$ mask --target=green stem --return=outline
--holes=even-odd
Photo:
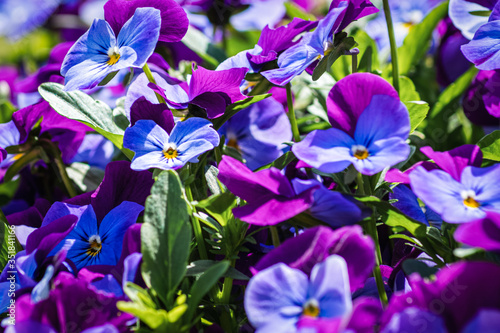
[[[300,136],[293,106],[293,101],[291,87],[291,82],[286,85],[287,98],[288,110],[288,118],[289,118],[292,129],[293,134],[293,138],[295,142],[299,142],[300,140]]]
[[[371,236],[374,241],[375,245],[376,253],[376,262],[375,266],[373,270],[373,274],[375,278],[378,291],[381,302],[385,307],[388,303],[388,300],[383,281],[380,268],[382,261],[380,246],[378,238],[378,234],[376,226],[376,220],[375,216],[376,212],[374,212],[370,221],[367,222],[366,229],[367,233]]]
[[[39,141],[42,147],[41,154],[42,156],[47,152],[49,156],[44,155],[51,161],[53,161],[60,176],[64,186],[67,192],[70,197],[76,197],[77,193],[73,186],[72,182],[67,173],[65,165],[62,159],[61,154],[59,148],[55,144],[48,140],[43,139]]]
[[[147,77],[150,83],[156,84],[156,82],[151,71],[147,63],[143,66],[143,70]],[[166,104],[166,102],[164,98],[162,96],[155,92],[155,94],[160,104]]]
[[[399,94],[399,70],[398,59],[397,48],[394,31],[394,28],[392,20],[391,13],[389,5],[389,0],[383,0],[384,13],[386,19],[389,37],[391,50],[392,73],[393,77],[393,85],[396,90]]]
[[[278,233],[277,228],[276,226],[270,226],[270,229],[273,246],[276,248],[279,246],[280,246],[280,242]]]
[[[364,186],[362,174],[358,172],[356,177],[357,189],[357,193],[362,196],[364,196],[366,195],[364,190]]]
[[[192,208],[191,219],[195,236],[196,242],[197,240],[199,254],[201,259],[205,260],[208,259],[207,251],[206,250],[200,222],[193,214],[197,211],[196,210],[193,206]],[[190,203],[193,201],[193,197],[191,188],[190,184],[185,187],[187,199]]]
[[[358,62],[357,55],[358,54],[354,53],[352,55],[352,73],[357,73],[358,69]]]

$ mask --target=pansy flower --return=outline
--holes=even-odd
[[[329,108],[328,113],[330,122],[334,128],[326,130],[316,130],[307,135],[302,141],[293,145],[292,150],[297,157],[308,165],[323,172],[332,173],[340,172],[352,164],[361,173],[367,175],[373,175],[386,168],[405,160],[410,152],[410,148],[406,141],[410,131],[410,121],[408,111],[404,104],[400,101],[394,88],[383,79],[373,74],[360,73],[351,75],[339,81],[331,90],[327,104]]]
[[[500,212],[500,189],[497,184],[500,179],[500,164],[485,168],[480,168],[469,166],[463,168],[459,179],[455,179],[447,172],[440,170],[435,170],[427,171],[424,167],[420,166],[409,174],[412,189],[419,198],[434,211],[440,215],[444,221],[451,223],[465,223],[485,217],[487,211]]]
[[[177,122],[170,134],[167,131],[152,120],[138,120],[135,125],[127,129],[124,136],[124,147],[134,151],[135,155],[130,166],[134,170],[146,170],[150,168],[169,169],[177,169],[183,166],[188,162],[198,162],[197,157],[203,153],[210,150],[219,145],[220,138],[218,134],[211,126],[211,122],[201,118],[189,118],[183,121]]]
[[[311,317],[320,320],[336,319],[341,320],[352,311],[352,302],[346,262],[341,256],[333,255],[328,257],[325,261],[315,265],[309,277],[300,270],[292,268],[281,262],[260,272],[251,279],[246,290],[244,302],[246,313],[251,324],[256,328],[256,332],[298,332],[302,320],[306,320]],[[341,324],[333,322],[333,327],[337,327]]]
[[[93,88],[109,74],[116,71],[130,67],[142,67],[153,53],[157,43],[161,24],[160,11],[153,8],[138,8],[135,13],[122,27],[117,37],[108,23],[103,20],[96,19],[89,30],[72,46],[65,58],[61,68],[61,73],[65,78],[65,90],[86,89]]]
[[[99,224],[92,205],[84,206],[75,206],[60,203],[52,207],[57,215],[58,206],[68,207],[75,214],[79,214],[79,220],[69,233],[64,239],[67,240],[74,240],[74,245],[67,251],[67,258],[71,260],[75,264],[78,269],[92,265],[116,265],[119,259],[121,254],[124,235],[129,227],[136,223],[138,215],[144,210],[143,206],[133,202],[125,201],[110,211]],[[64,245],[64,240],[50,252],[49,256],[58,252]],[[46,227],[53,223],[47,223]]]

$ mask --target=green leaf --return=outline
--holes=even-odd
[[[407,75],[412,68],[413,67],[424,58],[431,44],[432,35],[439,22],[443,19],[448,12],[448,0],[435,7],[419,24],[412,27],[405,39],[402,46],[398,48],[398,57],[399,71],[400,75]],[[385,71],[384,76],[388,77],[392,76],[392,68],[391,66]]]
[[[290,2],[286,2],[284,3],[286,10],[286,14],[291,18],[299,18],[304,20],[315,21],[316,17],[312,14],[306,12],[295,4]]]
[[[271,163],[267,165],[263,166],[256,170],[257,171],[270,168],[270,167],[274,167],[279,169],[282,170],[290,163],[296,159],[295,155],[290,151],[288,151],[288,152],[284,154]]]
[[[411,133],[419,126],[426,117],[428,113],[430,108],[427,102],[421,101],[420,95],[416,90],[415,86],[410,78],[402,76],[400,78],[400,99],[405,105],[408,109],[410,117]]]
[[[9,260],[13,258],[16,253],[22,249],[16,238],[15,233],[15,227],[11,227],[8,223],[6,217],[0,209],[0,240],[3,240],[0,243],[0,270],[3,270],[7,264]],[[8,267],[12,270],[15,270],[15,267]]]
[[[73,162],[70,166],[66,168],[67,173],[69,177],[77,186],[82,192],[86,192],[93,191],[99,186],[102,181],[104,177],[104,170],[97,167],[90,166],[89,164],[77,162]]]
[[[222,50],[210,42],[212,41],[200,31],[190,25],[186,34],[181,41],[185,45],[196,53],[206,62],[212,66],[210,67],[216,68],[220,63],[226,59],[226,56]]]
[[[381,216],[383,222],[387,225],[394,228],[401,227],[405,229],[410,232],[413,236],[417,237],[419,240],[426,237],[426,225],[422,223],[407,216],[400,211],[389,203],[381,200],[377,198],[372,196],[371,197],[355,198],[360,201],[361,201],[370,206],[374,207]]]
[[[436,274],[438,272],[438,268],[436,267],[431,267],[419,260],[411,259],[407,259],[403,262],[402,267],[406,275],[406,276],[410,276],[411,274],[415,273],[419,274],[422,278],[429,278]]]
[[[489,160],[496,161],[500,161],[500,130],[496,130],[482,138],[477,144],[481,149],[484,158]]]
[[[214,195],[204,200],[197,203],[196,206],[204,209],[223,226],[226,226],[228,222],[232,221],[234,218],[232,211],[232,208],[236,207],[236,196],[228,191],[220,194]]]
[[[213,265],[205,271],[193,285],[190,291],[190,297],[188,301],[188,310],[185,317],[187,322],[191,322],[197,308],[200,302],[205,295],[217,282],[224,274],[228,270],[229,266],[229,261],[222,261]]]
[[[133,152],[123,148],[123,137],[124,131],[115,124],[113,120],[113,113],[109,106],[103,102],[94,99],[81,91],[75,91],[67,92],[63,90],[64,86],[56,83],[44,83],[38,89],[43,98],[50,103],[51,107],[57,112],[63,116],[83,123],[89,126],[108,139],[124,153],[130,160],[133,156]]]
[[[490,16],[492,12],[491,10],[485,10],[481,11],[480,10],[476,11],[472,11],[468,13],[475,16],[486,17],[490,17]]]
[[[232,104],[226,107],[225,113],[220,117],[213,119],[214,129],[218,130],[223,124],[239,111],[248,107],[255,103],[263,100],[271,96],[273,94],[260,94],[262,95],[257,95],[249,97],[245,99]]]
[[[110,82],[118,73],[118,71],[115,71],[110,73],[97,85],[100,86],[104,86]]]
[[[429,124],[432,128],[443,127],[443,125],[448,123],[448,119],[454,114],[457,108],[457,104],[461,97],[469,86],[477,74],[478,69],[472,66],[471,68],[445,89],[439,96],[437,101],[432,108],[429,114]]]
[[[187,203],[183,197],[183,193],[179,177],[175,171],[169,170],[161,173],[152,188],[151,195],[147,198],[143,225],[141,229],[141,239],[143,259],[142,274],[147,286],[154,289],[165,304],[172,305],[174,296],[177,288],[185,274],[189,254],[191,238],[191,228],[189,224],[189,219]]]

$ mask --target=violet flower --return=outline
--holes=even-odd
[[[313,202],[312,194],[316,187],[307,190],[299,194],[296,194],[288,179],[277,169],[273,167],[254,173],[242,163],[231,157],[224,155],[219,165],[219,172],[218,179],[234,194],[247,201],[246,205],[234,208],[233,211],[234,216],[248,223],[258,225],[274,225],[293,217],[309,208]]]
[[[484,310],[494,310],[497,314],[500,310],[500,302],[498,296],[500,289],[498,282],[500,275],[500,266],[494,263],[482,262],[460,262],[441,269],[433,280],[423,279],[417,274],[410,275],[411,292],[396,294],[391,298],[389,305],[382,319],[382,332],[403,332],[405,327],[409,331],[414,331],[426,323],[431,324],[425,327],[425,332],[442,332],[443,322],[447,332],[472,332],[465,330],[467,326],[481,321]],[[399,321],[399,330],[396,322],[392,320],[396,316],[405,317],[409,319]]]
[[[256,328],[256,332],[299,332],[302,318],[313,317],[319,321],[331,319],[341,320],[352,312],[352,305],[346,261],[341,257],[336,255],[331,255],[323,262],[317,264],[313,267],[310,278],[303,272],[281,263],[272,266],[260,272],[251,279],[246,289],[244,302],[248,320]],[[333,322],[333,327],[337,326],[338,322]]]
[[[404,105],[399,99],[395,90],[384,80],[376,75],[361,73],[350,75],[339,81],[332,89],[329,95],[328,112],[330,122],[334,128],[326,130],[316,130],[310,133],[300,142],[293,145],[292,150],[297,157],[308,165],[323,172],[332,173],[340,172],[352,164],[361,173],[367,175],[373,175],[386,168],[405,160],[410,152],[410,148],[406,141],[410,131],[410,121],[408,111]]]
[[[455,179],[449,174],[441,170],[426,171],[421,165],[409,174],[412,188],[415,194],[427,205],[434,211],[442,217],[444,221],[451,223],[464,223],[485,217],[487,211],[500,212],[500,189],[496,184],[500,179],[500,164],[485,168],[478,168],[470,166],[465,167],[460,176],[459,180]]]
[[[132,161],[131,168],[134,170],[146,170],[150,168],[169,169],[177,169],[183,166],[188,162],[198,162],[197,157],[203,153],[212,149],[219,144],[220,139],[218,133],[211,127],[212,123],[207,120],[200,118],[189,118],[177,123],[170,134],[152,120],[138,120],[135,125],[127,129],[124,136],[124,147],[134,151],[135,155]]]
[[[240,111],[232,117],[220,128],[219,133],[225,136],[227,145],[236,149],[240,152],[245,160],[248,167],[253,170],[263,166],[272,162],[284,153],[287,147],[284,143],[292,140],[292,133],[289,121],[282,104],[271,97],[254,104],[247,108]]]
[[[471,222],[460,225],[453,235],[458,242],[474,247],[482,248],[488,251],[500,252],[500,214],[495,212],[487,212],[485,217]]]
[[[287,84],[296,76],[302,73],[306,68],[317,60],[321,59],[331,51],[331,47],[333,43],[333,36],[338,30],[346,11],[348,5],[348,1],[343,1],[335,8],[331,8],[329,12],[325,18],[319,21],[318,25],[315,31],[307,33],[303,36],[299,43],[291,47],[281,54],[278,59],[278,67],[280,68],[262,72],[262,75],[272,83],[278,85],[282,86]]]
[[[215,118],[220,116],[225,112],[226,106],[246,98],[240,91],[240,85],[244,78],[248,70],[247,68],[235,68],[224,70],[212,71],[199,66],[196,70],[193,64],[193,73],[188,84],[164,85],[159,84],[157,85],[150,83],[148,86],[163,97],[171,108],[178,109],[186,109],[188,106],[200,108],[206,112],[209,119]]]
[[[153,53],[158,40],[161,22],[160,11],[153,8],[138,8],[133,16],[124,24],[117,38],[110,25],[106,21],[96,19],[89,30],[72,46],[65,58],[61,68],[61,73],[65,78],[65,90],[86,89],[93,88],[109,74],[124,68],[133,67],[141,68]]]

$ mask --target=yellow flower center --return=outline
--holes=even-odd
[[[303,312],[301,313],[305,316],[314,317],[318,317],[320,313],[319,304],[315,299],[311,299],[310,301],[309,299],[303,307]]]
[[[481,206],[481,204],[475,199],[476,195],[476,193],[472,190],[465,190],[461,192],[461,196],[463,200],[463,204],[467,207],[472,208],[477,208]]]
[[[89,247],[86,252],[86,254],[93,257],[97,255],[100,251],[102,249],[102,245],[101,240],[99,235],[94,235],[89,238]]]
[[[173,143],[168,143],[164,146],[163,153],[163,154],[166,159],[173,159],[177,157],[178,155],[177,146]]]
[[[369,157],[369,153],[366,147],[362,145],[355,145],[351,147],[351,150],[353,154],[353,156],[360,160],[363,160]]]
[[[119,50],[117,46],[113,47],[108,50],[108,58],[109,56],[107,63],[110,66],[115,64],[119,61],[120,57]]]

